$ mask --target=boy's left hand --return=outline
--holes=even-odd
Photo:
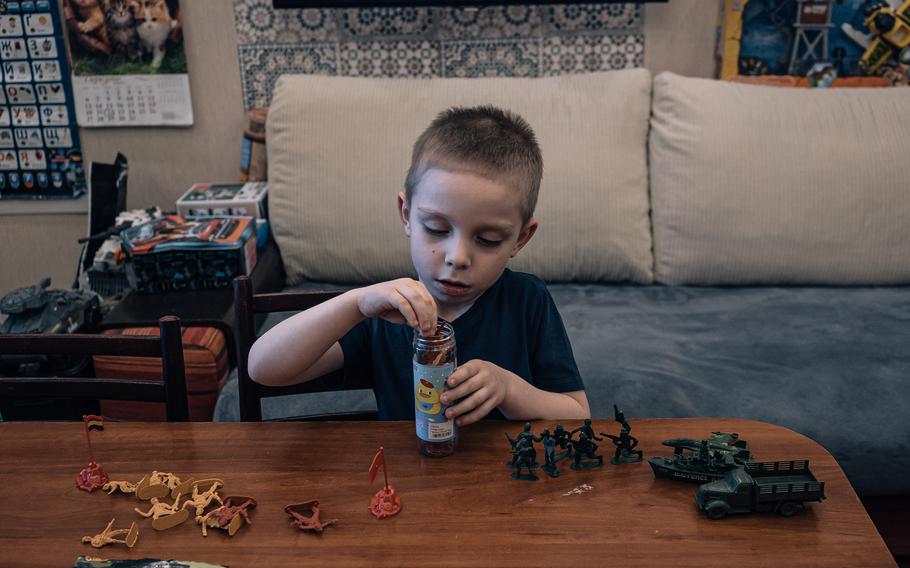
[[[458,403],[446,410],[446,417],[455,418],[457,426],[465,426],[484,418],[490,411],[502,403],[508,390],[509,372],[490,362],[476,359],[459,366],[447,380],[448,388],[441,396],[441,402],[446,405],[461,399]]]

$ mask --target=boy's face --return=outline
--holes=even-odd
[[[472,173],[430,169],[423,176],[415,190],[411,203],[407,203],[404,192],[398,195],[400,215],[410,242],[412,260],[420,280],[437,301],[440,317],[454,319],[466,311],[501,275],[508,261],[530,240],[537,228],[537,221],[532,219],[522,227],[521,194],[505,184]]]

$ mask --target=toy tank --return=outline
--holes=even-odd
[[[0,324],[0,333],[70,333],[95,326],[100,319],[100,301],[97,294],[73,290],[60,290],[48,289],[51,282],[50,278],[45,278],[36,285],[17,289],[0,298],[0,311],[7,316]]]
[[[38,334],[67,333],[92,330],[100,320],[100,300],[96,294],[74,290],[59,290],[49,289],[51,278],[45,278],[37,285],[16,289],[0,298],[0,334]],[[91,368],[91,356],[78,354],[50,354],[46,355],[0,354],[0,376],[16,377],[37,376],[87,376]],[[6,399],[0,405],[0,411],[6,419],[25,420],[46,419],[53,420],[79,418],[87,409],[82,401],[70,401],[30,399],[24,400]]]

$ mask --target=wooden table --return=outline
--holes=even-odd
[[[654,478],[647,462],[575,472],[561,462],[561,477],[532,482],[511,480],[505,461],[510,457],[504,429],[514,436],[522,428],[518,423],[484,422],[463,430],[460,449],[448,459],[429,459],[417,454],[412,422],[341,423],[108,423],[104,431],[92,434],[95,455],[112,479],[135,481],[155,469],[188,478],[222,477],[226,483],[224,494],[247,495],[259,500],[251,519],[233,538],[214,528],[206,539],[192,522],[158,533],[132,509],[149,505],[132,497],[76,490],[73,479],[88,460],[81,423],[0,423],[0,453],[6,462],[0,473],[0,565],[70,567],[78,556],[179,559],[243,566],[445,566],[698,566],[896,566],[836,461],[820,445],[787,429],[759,422],[727,419],[632,419],[632,434],[639,438],[646,457],[673,453],[659,442],[672,437],[705,438],[714,430],[739,432],[760,460],[809,458],[812,472],[826,483],[827,501],[812,504],[794,518],[758,513],[711,522],[696,510],[693,497],[698,485]],[[381,475],[372,486],[366,471],[379,444],[385,445],[391,483],[402,497],[403,510],[398,516],[378,521],[366,510],[370,498],[381,486]],[[312,499],[320,500],[323,518],[339,518],[339,523],[317,536],[291,527],[284,506]],[[138,520],[141,534],[133,550],[118,544],[98,550],[80,542],[81,536],[99,533],[113,516],[119,528]],[[617,423],[596,419],[594,430],[617,434]],[[533,431],[554,425],[538,421]],[[612,444],[600,447],[609,455]]]

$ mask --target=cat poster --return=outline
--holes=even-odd
[[[190,126],[193,122],[189,83],[179,0],[62,0],[71,55],[77,120],[81,126]]]

